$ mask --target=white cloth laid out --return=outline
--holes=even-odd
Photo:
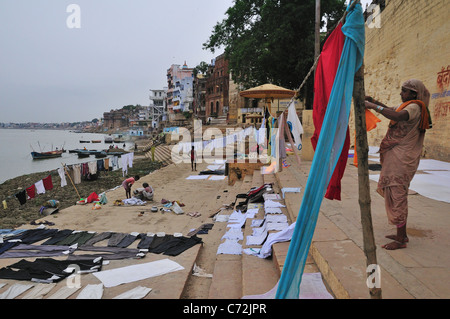
[[[66,286],[68,285],[61,287],[60,289],[50,296],[49,295],[48,299],[65,299],[69,297],[73,294],[80,289],[80,287],[74,286]]]
[[[101,284],[88,284],[79,294],[76,299],[101,299],[103,295],[103,285]]]
[[[250,209],[248,208],[246,212],[247,219],[248,218],[254,218],[255,216],[259,211],[259,209],[257,208],[250,208]]]
[[[227,176],[221,175],[212,175],[207,179],[210,180],[223,180],[227,178]]]
[[[265,200],[280,200],[282,199],[280,195],[278,194],[273,193],[271,194],[263,194],[264,201]]]
[[[145,297],[152,289],[153,288],[142,287],[144,286],[138,286],[115,297],[112,299],[141,299]]]
[[[210,178],[210,175],[191,175],[186,178],[188,180],[201,180],[208,179],[209,176]]]
[[[299,299],[334,299],[332,295],[328,291],[322,280],[321,273],[303,273],[302,278],[300,285]],[[278,283],[271,290],[264,294],[258,295],[251,295],[243,296],[242,299],[275,299],[278,287]]]
[[[260,227],[253,227],[252,230],[252,235],[255,236],[260,236],[263,232],[267,231],[267,223],[265,223]]]
[[[207,168],[209,170],[215,171],[216,170],[224,169],[225,167],[225,165],[221,164],[218,164],[214,165],[208,165]]]
[[[247,217],[246,213],[241,213],[241,211],[235,211],[229,216],[228,223],[227,227],[238,228],[242,228],[245,222]]]
[[[216,215],[214,219],[216,223],[217,222],[228,222],[229,218],[229,215]]]
[[[56,285],[56,283],[52,283],[46,284],[40,283],[37,285],[26,294],[22,299],[43,299],[43,297],[51,291]]]
[[[65,175],[65,169],[62,167],[61,166],[58,170],[58,173],[60,177],[61,181],[61,187],[63,187],[67,185],[67,183]]]
[[[286,207],[286,206],[278,202],[276,202],[271,200],[266,200],[264,203],[264,207],[266,211],[267,208],[282,207]]]
[[[418,193],[423,196],[431,199],[445,202],[450,203],[450,178],[448,178],[448,171],[443,171],[439,172],[435,171],[431,174],[415,174],[408,188]],[[370,174],[368,179],[378,182],[380,174]]]
[[[298,193],[302,190],[301,189],[300,187],[296,188],[290,187],[292,188],[283,188],[281,189],[282,193],[282,197],[285,198],[285,193],[290,192]]]
[[[141,264],[100,271],[93,274],[95,276],[101,281],[106,288],[117,286],[121,284],[132,282],[149,278],[185,269],[181,265],[167,258],[160,260]]]
[[[262,227],[260,226],[264,223],[265,219],[253,219],[251,225],[251,227]]]
[[[286,223],[287,221],[287,216],[282,214],[279,214],[275,215],[267,215],[265,218],[267,223]]]
[[[271,223],[267,223],[267,231],[280,231],[285,229],[289,227],[289,224],[287,222],[283,223],[279,222],[269,222]]]
[[[267,207],[265,210],[265,214],[282,214],[282,212],[281,208],[277,207]]]
[[[280,242],[285,242],[291,240],[294,230],[295,226],[295,222],[288,227],[281,231],[274,233],[269,234],[261,249],[244,249],[243,251],[247,254],[256,256],[260,258],[265,258],[269,257],[272,253],[272,244]]]
[[[243,240],[243,233],[241,229],[237,228],[230,228],[222,237],[222,239]]]
[[[7,289],[7,290],[0,294],[0,299],[13,299],[20,295],[26,291],[30,289],[35,285],[31,284],[15,284],[11,286]]]
[[[218,248],[217,253],[218,254],[228,254],[241,255],[242,253],[242,245],[237,242],[239,241],[235,240],[226,239],[225,242],[221,243]]]
[[[143,201],[137,198],[133,197],[134,198],[123,199],[122,201],[125,205],[142,206],[146,205],[147,202],[145,201]]]
[[[262,245],[268,234],[267,229],[260,234],[256,236],[252,235],[247,236],[246,245],[250,246],[255,245]]]

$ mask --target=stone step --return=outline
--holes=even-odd
[[[242,256],[240,255],[218,254],[216,258],[208,299],[238,299],[242,297]],[[242,181],[242,184],[238,187],[233,188],[236,194],[247,192],[251,188],[252,176],[247,174]],[[223,227],[222,236],[227,231],[227,227]],[[230,210],[226,213],[230,214],[234,211]],[[226,214],[224,211],[222,214]]]
[[[242,292],[243,296],[264,294],[272,289],[277,283],[279,279],[279,272],[271,257],[264,259],[243,253],[242,258]],[[251,226],[253,219],[247,219],[244,232],[243,248],[261,248],[261,246],[250,246],[246,245],[246,237],[253,234],[253,230]],[[261,187],[264,183],[264,179],[259,170],[254,170],[253,175],[252,187]],[[264,219],[264,209],[260,208],[258,213],[254,219]]]

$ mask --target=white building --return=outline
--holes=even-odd
[[[166,102],[167,92],[167,88],[162,89],[156,89],[150,90],[150,94],[149,96],[150,102],[149,111],[149,115],[152,120],[152,128],[159,128],[160,123],[167,121],[167,107]]]

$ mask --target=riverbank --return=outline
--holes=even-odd
[[[75,205],[80,198],[86,198],[93,192],[100,194],[113,188],[120,185],[124,178],[121,170],[101,172],[96,180],[86,181],[75,185],[76,190],[69,180],[67,180],[67,186],[61,187],[59,183],[60,178],[56,170],[29,174],[10,179],[0,185],[0,195],[1,201],[6,200],[7,206],[7,210],[1,205],[0,212],[0,228],[7,229],[19,227],[37,220],[45,220],[46,216],[40,215],[40,208],[45,205],[48,200],[55,200],[59,201],[59,210]],[[48,176],[52,176],[53,184],[54,188],[44,194],[40,194],[28,201],[22,206],[14,195],[34,183]],[[128,176],[143,176],[147,175],[161,167],[161,162],[152,162],[135,152],[136,156],[132,166],[128,170]]]

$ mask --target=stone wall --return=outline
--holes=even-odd
[[[366,23],[365,80],[365,93],[390,106],[395,106],[401,103],[400,94],[401,84],[408,79],[413,78],[420,79],[426,85],[432,96],[429,107],[433,122],[433,128],[426,133],[424,151],[424,157],[447,161],[450,161],[450,141],[449,137],[450,129],[450,92],[449,80],[450,62],[450,39],[449,35],[450,25],[450,5],[448,0],[417,0],[413,1],[397,0],[386,1],[386,7],[370,29]],[[368,133],[369,145],[377,147],[387,130],[388,120],[377,114],[382,120],[378,127]],[[354,122],[351,116],[350,123],[352,146],[354,142]]]

